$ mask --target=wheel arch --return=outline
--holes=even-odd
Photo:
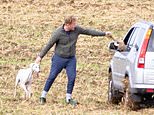
[[[124,79],[128,78],[130,83],[130,87],[132,87],[132,81],[131,74],[127,71],[126,70]]]
[[[111,66],[109,66],[108,73],[112,72],[112,70]]]

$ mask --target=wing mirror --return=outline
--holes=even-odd
[[[119,45],[117,41],[112,41],[114,42],[110,42],[108,46],[109,50],[112,51],[117,51]]]

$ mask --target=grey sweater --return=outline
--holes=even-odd
[[[52,35],[52,36],[45,47],[42,50],[39,55],[42,59],[43,58],[53,45],[56,44],[55,49],[55,51],[54,51],[56,55],[66,58],[68,58],[72,56],[75,56],[76,52],[76,43],[79,35],[81,34],[95,36],[105,36],[105,32],[93,30],[91,29],[85,29],[79,26],[77,26],[76,25],[75,30],[67,32],[65,31],[63,26],[60,26]]]

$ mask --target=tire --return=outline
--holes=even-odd
[[[122,99],[122,103],[125,109],[134,110],[136,110],[140,108],[139,105],[139,103],[134,100],[133,97],[133,96],[137,96],[136,95],[130,92],[130,84],[129,79],[127,76],[124,81],[123,81],[125,85],[124,94]]]
[[[110,72],[108,76],[108,83],[109,81],[108,86],[108,102],[112,104],[118,104],[120,102],[120,98],[119,97],[121,96],[118,95],[118,91],[116,91],[114,85],[113,86],[112,72]]]

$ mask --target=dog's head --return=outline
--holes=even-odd
[[[118,49],[116,50],[121,51],[125,51],[127,47],[126,46],[123,41],[118,42],[119,46],[118,44]]]
[[[40,72],[40,68],[39,64],[35,63],[31,63],[30,66],[31,69],[35,72],[39,73]]]
[[[118,42],[120,41],[113,41],[115,42],[111,42],[109,45],[109,49],[113,50],[124,51],[126,50],[126,46],[123,41]]]

